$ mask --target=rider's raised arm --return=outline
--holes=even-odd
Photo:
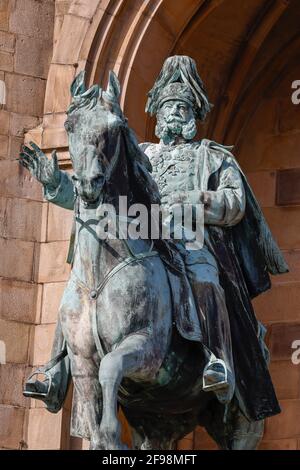
[[[72,210],[74,207],[74,202],[75,198],[72,179],[66,172],[60,170],[58,164],[56,151],[53,151],[50,160],[34,142],[30,142],[30,147],[24,145],[21,153],[20,154],[20,164],[30,171],[31,174],[43,185],[44,191],[44,197],[49,201],[64,208]]]
[[[60,180],[58,185],[55,189],[50,185],[43,185],[44,196],[46,200],[50,202],[66,209],[73,210],[74,206],[75,199],[74,188],[73,182],[69,174],[65,172],[60,170]]]

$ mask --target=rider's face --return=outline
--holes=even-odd
[[[175,121],[180,122],[184,124],[194,117],[193,111],[191,106],[187,103],[183,101],[179,100],[170,100],[165,102],[162,106],[160,110],[161,115],[167,122],[171,122]]]

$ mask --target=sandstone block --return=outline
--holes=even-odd
[[[26,400],[22,393],[23,388],[24,380],[26,376],[26,366],[19,364],[5,364],[0,366],[0,380],[1,384],[0,391],[0,400],[1,404],[5,404],[23,407],[26,406]]]
[[[5,343],[6,347],[6,363],[22,364],[27,362],[28,357],[28,353],[30,330],[30,325],[25,324],[17,322],[4,320],[0,319],[0,339]]]
[[[9,142],[9,137],[6,135],[0,135],[0,159],[3,158],[7,158],[8,154]]]
[[[0,69],[3,71],[12,72],[14,68],[14,62],[13,55],[10,53],[4,52],[0,52]]]
[[[0,276],[17,280],[26,281],[31,281],[32,279],[34,244],[33,242],[29,242],[13,239],[7,240],[0,237],[0,255],[1,259],[0,272]]]
[[[42,116],[46,81],[39,78],[35,78],[23,75],[18,75],[7,73],[6,76],[7,100],[7,110],[12,111],[16,113],[37,116]]]
[[[30,356],[30,365],[42,365],[49,361],[51,352],[55,328],[54,324],[41,325],[36,325],[34,328],[34,336],[32,348]]]
[[[272,379],[278,399],[295,399],[300,398],[300,365],[293,364],[291,361],[275,361],[270,363],[270,371]]]
[[[99,0],[74,0],[76,1],[72,2],[70,7],[69,14],[73,14],[79,16],[80,16],[91,19],[93,16],[98,6],[99,5]],[[104,8],[101,4],[101,8],[103,8],[104,10]]]
[[[0,161],[0,195],[7,197],[16,197],[41,201],[43,200],[42,189],[41,185],[32,177],[28,170],[21,166],[18,161]]]
[[[52,204],[49,205],[48,225],[47,236],[47,240],[50,241],[69,240],[71,232],[73,221],[73,216],[74,218],[73,212],[59,207]]]
[[[61,300],[65,287],[65,282],[58,282],[52,283],[44,284],[43,289],[43,294],[42,313],[41,322],[46,324],[51,323],[55,323],[57,320],[59,307]]]
[[[74,64],[78,62],[79,53],[87,31],[90,24],[89,19],[68,14],[64,18],[60,33],[59,40],[57,44],[53,53],[53,62],[59,64]],[[61,43],[65,47],[58,47]]]
[[[8,29],[9,22],[10,6],[9,0],[0,0],[0,30],[3,31],[7,31]]]
[[[0,446],[10,449],[19,449],[23,436],[23,429],[25,409],[6,405],[0,405],[0,420],[1,424],[0,429]]]
[[[22,0],[22,2],[16,1],[13,2],[9,25],[11,32],[31,37],[33,36],[39,40],[46,39],[52,42],[53,27],[55,7],[53,2],[46,0],[39,0],[38,2],[34,0]]]
[[[44,243],[40,244],[39,248],[39,252],[35,259],[35,270],[34,268],[35,278],[36,282],[55,282],[66,281],[69,276],[70,268],[66,261],[67,254],[68,248],[68,242],[64,242],[56,242]]]
[[[0,236],[7,238],[18,238],[29,241],[46,241],[47,212],[47,203],[16,198],[5,198],[0,196]]]
[[[3,135],[8,135],[9,131],[10,123],[10,113],[4,110],[0,110],[0,134]]]
[[[28,410],[28,435],[27,439],[28,449],[33,450],[60,450],[62,417],[62,413],[54,414],[50,413],[45,409],[32,409]]]
[[[39,119],[34,116],[15,114],[17,113],[11,113],[10,127],[10,131],[11,135],[18,137],[23,138],[25,133],[39,125]]]
[[[74,78],[75,74],[75,68],[71,65],[51,64],[49,72],[46,91],[45,100],[44,113],[55,113],[60,112],[62,113],[66,111],[71,101],[70,86]]]
[[[42,286],[27,282],[21,282],[2,278],[0,281],[0,316],[2,319],[11,320],[24,323],[39,323],[40,319],[41,311]]]
[[[275,322],[300,321],[300,294],[299,283],[281,283],[283,284],[273,285],[272,289],[266,292],[254,299],[253,305],[258,318],[263,322]]]
[[[52,54],[52,42],[48,38],[42,39],[37,39],[36,37],[18,36],[16,42],[16,47],[14,59],[15,63],[15,72],[26,75],[29,75],[46,79],[47,77]]]
[[[15,48],[15,36],[12,34],[7,32],[1,31],[0,32],[0,51],[5,52],[13,53]]]
[[[291,438],[295,438],[300,437],[300,400],[282,400],[280,403],[282,411],[280,414],[267,419],[265,428],[264,439],[265,441]]]

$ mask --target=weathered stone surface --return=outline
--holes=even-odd
[[[49,73],[47,84],[45,100],[44,111],[46,113],[65,112],[69,106],[71,98],[70,95],[70,84],[74,80],[75,68],[71,65],[66,65],[52,64],[50,68]]]
[[[6,348],[6,363],[16,363],[22,364],[27,362],[28,358],[29,337],[31,329],[30,325],[25,324],[17,322],[4,320],[0,319],[0,324],[1,340],[5,342]]]
[[[1,31],[0,32],[0,51],[5,52],[13,53],[15,48],[15,36],[12,34],[7,32]]]
[[[34,333],[34,337],[32,347],[32,352],[30,355],[30,365],[42,365],[46,363],[49,359],[51,352],[52,345],[54,334],[55,324],[49,324],[43,325],[44,324],[35,326]]]
[[[0,445],[5,448],[12,449],[18,449],[22,440],[23,436],[23,426],[25,413],[25,409],[6,405],[0,405],[0,420],[1,424],[0,429]]]
[[[45,450],[47,449],[56,450],[60,449],[62,418],[62,412],[55,414],[50,413],[45,409],[30,409],[28,412],[28,434],[27,439],[28,449],[35,450]]]
[[[0,255],[1,259],[0,272],[0,276],[17,280],[26,281],[32,281],[33,264],[34,243],[21,240],[13,239],[7,240],[0,237]]]
[[[4,110],[0,110],[0,134],[2,135],[6,135],[9,133],[10,123],[10,113]]]
[[[0,161],[0,195],[7,197],[6,196],[32,199],[42,201],[43,199],[42,190],[41,186],[30,174],[27,170],[20,165],[18,161]]]
[[[19,155],[22,149],[22,145],[24,144],[24,138],[20,137],[10,136],[9,141],[9,145],[8,158],[14,160],[17,158],[19,158]]]
[[[26,323],[39,323],[41,311],[42,286],[37,284],[15,281],[7,279],[0,279],[0,317],[3,319]]]
[[[82,44],[86,33],[90,24],[87,18],[80,17],[73,15],[65,15],[63,23],[60,32],[60,36],[57,45],[62,43],[65,47],[55,47],[53,54],[53,62],[57,64],[73,64],[77,63],[80,50]]]
[[[45,129],[42,136],[42,147],[45,148],[56,148],[67,147],[68,145],[68,139],[64,127],[60,127],[62,128],[51,129],[53,128]]]
[[[7,73],[6,77],[7,95],[7,110],[22,114],[27,114],[35,116],[41,116],[43,112],[43,104],[46,84],[45,80],[26,76]]]
[[[18,36],[16,41],[15,60],[15,72],[26,75],[43,78],[47,78],[50,63],[52,54],[52,42],[48,38],[42,39],[37,39],[36,37]]]
[[[253,304],[258,318],[263,322],[277,322],[300,321],[300,294],[299,283],[290,283],[288,282],[272,286],[272,289],[254,299]]]
[[[55,5],[55,16],[62,16],[68,13],[68,11],[73,0],[56,0]]]
[[[12,72],[14,68],[14,64],[13,55],[10,53],[4,52],[0,52],[0,69],[4,71],[11,72]]]
[[[21,364],[2,364],[0,367],[0,380],[1,384],[0,391],[0,400],[1,404],[5,404],[17,406],[26,406],[26,400],[22,393],[24,380],[26,377],[26,366]]]
[[[43,296],[42,313],[41,322],[46,324],[49,323],[54,323],[57,321],[58,311],[60,303],[65,287],[65,282],[57,282],[55,283],[44,284],[43,289]]]
[[[0,30],[5,31],[9,30],[8,29],[9,23],[10,3],[10,0],[0,0]]]
[[[278,244],[280,248],[285,249],[291,249],[300,248],[300,209],[298,205],[294,207],[285,208],[279,207],[269,208],[264,208],[263,211],[268,222],[270,226],[272,233]],[[284,231],[283,228],[283,220],[284,222]]]
[[[300,277],[300,249],[292,249],[290,250],[284,250],[283,252],[286,260],[289,267],[290,271],[282,276],[272,276],[272,284],[279,285],[285,283],[294,283],[299,281]]]
[[[16,114],[17,113],[11,113],[10,124],[10,133],[14,136],[18,137],[23,138],[25,132],[27,132],[32,129],[39,125],[39,120],[37,117],[33,116]]]
[[[46,241],[47,213],[47,204],[42,202],[35,201],[31,201],[27,199],[9,198],[0,197],[0,237],[21,239],[27,241]]]
[[[73,14],[78,16],[82,16],[86,18],[92,18],[99,4],[103,7],[101,4],[104,2],[99,2],[99,0],[76,0],[72,2],[69,10],[69,14]]]
[[[68,242],[56,242],[44,243],[40,244],[39,248],[39,252],[35,259],[35,267],[34,271],[35,275],[35,282],[55,282],[66,281],[69,275],[70,269],[69,265],[66,262],[68,246]]]
[[[39,40],[43,38],[47,39],[51,42],[53,33],[54,11],[54,2],[47,0],[23,0],[21,2],[13,0],[9,24],[11,32],[31,37],[33,36]]]
[[[291,360],[285,361],[277,361],[271,362],[270,367],[270,371],[273,382],[278,399],[293,399],[300,398],[300,365],[293,364]]]
[[[0,158],[7,158],[8,154],[9,144],[9,137],[5,135],[0,135]]]
[[[266,441],[277,439],[293,438],[300,437],[300,400],[281,400],[280,402],[282,413],[266,420],[266,424],[265,428],[264,439]]]
[[[66,210],[54,205],[55,204],[49,204],[48,222],[47,237],[47,241],[69,240],[71,232],[73,220],[74,216],[73,211]]]

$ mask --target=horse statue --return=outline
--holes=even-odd
[[[168,263],[161,254],[168,244],[135,237],[99,237],[99,225],[105,220],[120,219],[119,197],[126,197],[129,205],[159,203],[158,190],[151,176],[149,163],[140,148],[119,106],[120,86],[117,78],[111,71],[106,92],[96,85],[86,90],[83,72],[77,76],[71,87],[73,101],[68,111],[65,126],[68,133],[70,155],[73,167],[73,176],[59,170],[55,153],[50,161],[34,143],[24,147],[20,160],[44,185],[46,199],[74,211],[73,247],[70,257],[72,270],[60,304],[58,323],[65,341],[46,368],[37,371],[46,375],[46,382],[28,380],[24,394],[44,399],[50,411],[57,412],[65,396],[65,388],[59,406],[51,409],[50,394],[56,379],[50,371],[68,359],[74,385],[72,433],[90,440],[90,449],[123,449],[127,447],[121,442],[121,429],[117,410],[121,408],[132,430],[133,449],[174,449],[177,441],[200,425],[205,427],[221,449],[255,449],[262,435],[263,421],[249,421],[241,411],[236,398],[226,407],[217,400],[214,394],[203,390],[204,353],[201,343],[184,338],[184,319],[174,312],[183,301],[172,288],[172,282],[180,290],[184,276],[176,272],[176,257]],[[47,184],[39,175],[42,166],[56,174],[56,185]],[[128,226],[132,219],[128,218],[124,221]]]

